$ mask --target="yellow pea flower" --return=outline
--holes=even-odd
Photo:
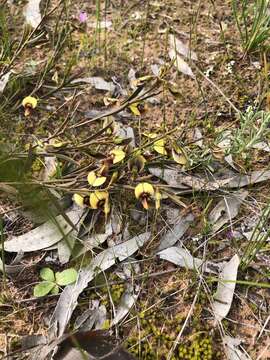
[[[162,155],[167,155],[167,152],[165,148],[165,141],[164,139],[160,139],[160,140],[155,141],[153,145],[154,150],[158,153]]]
[[[90,198],[89,200],[91,208],[95,209],[102,208],[102,209],[106,215],[110,212],[109,193],[106,191],[95,191],[90,194]]]
[[[115,164],[121,161],[125,158],[126,154],[125,153],[122,149],[117,148],[110,151],[111,156],[112,154],[113,160],[113,164]]]
[[[37,104],[37,99],[31,96],[28,96],[23,99],[22,104],[25,109],[25,116],[29,116],[31,112],[31,108],[32,109],[36,108]]]
[[[90,172],[89,173],[87,179],[89,184],[94,187],[96,187],[100,186],[106,182],[106,177],[102,176],[97,176],[95,172],[96,171],[92,171]]]
[[[153,186],[149,183],[145,182],[138,184],[135,188],[135,197],[139,200],[140,200],[143,206],[147,211],[149,208],[148,202],[150,198],[154,196],[155,192]]]
[[[84,197],[81,195],[77,193],[76,192],[73,196],[73,200],[77,205],[81,207],[85,207],[87,204],[88,201],[89,203],[88,197]]]

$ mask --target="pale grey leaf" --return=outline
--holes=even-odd
[[[175,169],[165,169],[149,167],[149,172],[155,176],[159,177],[169,185],[173,187],[181,190],[185,193],[196,191],[213,191],[217,190],[221,188],[239,188],[258,183],[265,181],[270,179],[270,170],[258,170],[254,171],[247,175],[238,173],[234,174],[227,178],[221,179],[211,180],[197,176],[187,175]]]
[[[172,169],[150,168],[149,169],[150,173],[160,178],[164,181],[169,185],[173,187],[179,189],[184,191],[182,192],[191,192],[195,190],[198,191],[212,191],[217,190],[221,187],[226,185],[231,179],[220,180],[214,181],[216,180],[210,181],[207,179],[184,174],[177,170]]]
[[[229,222],[238,215],[239,209],[245,198],[247,197],[248,193],[247,191],[240,191],[225,197],[213,208],[209,215],[209,221],[212,226],[212,232],[214,233],[220,229],[223,225]]]
[[[115,86],[112,82],[108,82],[103,79],[104,78],[98,77],[87,77],[85,78],[79,78],[72,81],[72,84],[80,83],[84,83],[89,84],[95,88],[95,89],[105,91],[109,91],[113,92],[115,88]]]
[[[104,328],[104,324],[107,318],[107,311],[105,305],[100,305],[96,311],[95,318],[95,330],[99,330]]]
[[[112,26],[112,22],[109,20],[105,20],[107,21],[99,21],[98,24],[98,28],[101,29],[110,29]],[[95,22],[89,23],[89,27],[95,28],[96,30],[97,26],[96,20]]]
[[[66,236],[60,241],[57,243],[58,257],[61,264],[66,264],[69,260],[71,256],[72,252],[73,249],[76,241],[77,231],[72,230],[71,233]]]
[[[120,300],[120,303],[116,310],[116,314],[111,324],[111,326],[113,326],[119,323],[129,312],[137,300],[139,293],[139,287],[137,286],[136,285],[134,289],[132,285],[133,284],[128,284],[126,289]]]
[[[4,90],[9,80],[10,74],[11,76],[11,71],[9,71],[0,78],[0,92],[1,94]]]
[[[246,355],[243,351],[239,349],[239,345],[241,344],[241,340],[239,339],[228,336],[225,336],[223,340],[225,346],[227,358],[229,360],[251,360],[250,356]]]
[[[219,322],[225,317],[226,317],[230,310],[233,298],[237,277],[238,267],[240,263],[240,260],[237,254],[232,257],[232,259],[224,265],[220,274],[218,283],[217,290],[214,296],[213,309],[215,317]]]
[[[179,219],[172,229],[170,229],[161,237],[160,244],[158,250],[162,250],[169,247],[173,246],[178,240],[180,240],[191,224],[193,222],[194,218],[193,213],[192,215],[191,213],[186,216]]]
[[[196,61],[198,58],[195,52],[191,50],[190,49],[188,45],[184,44],[181,40],[177,38],[172,34],[170,34],[169,37],[170,48],[173,50],[174,50],[181,55],[182,55],[187,58],[189,58]]]
[[[41,0],[28,0],[28,2],[25,7],[23,12],[25,19],[26,23],[32,27],[35,28],[38,26],[41,21],[40,4]]]
[[[262,182],[270,179],[270,170],[256,170],[247,175],[243,174],[238,174],[233,177],[229,179],[226,185],[226,188],[238,188],[253,184]]]
[[[270,152],[270,146],[267,142],[261,141],[263,142],[259,142],[253,145],[252,148],[260,150],[267,152]]]
[[[169,261],[176,265],[192,270],[195,270],[199,272],[203,272],[216,273],[219,271],[221,265],[219,264],[215,264],[208,261],[202,261],[204,260],[198,258],[194,258],[188,251],[182,248],[176,247],[171,247],[161,251],[157,254],[161,259]]]
[[[125,125],[119,122],[115,122],[114,128],[114,132],[115,136],[119,137],[123,139],[131,139],[131,141],[130,143],[133,148],[136,146],[135,137],[134,131],[132,127],[128,126]]]
[[[195,76],[192,70],[185,60],[183,60],[174,50],[170,50],[169,52],[169,56],[173,62],[174,65],[178,71],[192,78],[195,78]]]
[[[83,244],[86,251],[92,250],[94,248],[98,247],[102,244],[107,240],[109,236],[111,236],[113,232],[111,222],[109,222],[106,226],[105,233],[95,234],[91,235],[91,236],[84,239]]]
[[[51,334],[54,338],[55,334],[62,335],[64,332],[72,314],[77,305],[77,300],[80,294],[86,287],[91,280],[100,273],[108,269],[115,264],[116,260],[122,261],[136,252],[149,238],[151,234],[148,231],[135,237],[123,243],[111,248],[105,250],[96,256],[90,263],[90,264],[79,272],[77,283],[66,286],[59,299],[51,320],[52,328]]]
[[[43,178],[44,180],[48,180],[56,174],[57,168],[57,158],[54,156],[45,156],[44,159],[44,165],[45,165],[44,169],[44,173]]]
[[[50,220],[38,227],[32,230],[25,234],[15,237],[10,240],[4,242],[4,250],[8,252],[28,252],[35,251],[47,248],[55,244],[60,241],[63,237],[71,232],[73,228],[71,226],[64,218],[61,214],[55,218],[55,221]],[[77,209],[73,210],[66,213],[67,216],[74,225],[75,227],[79,223],[83,210],[75,208]]]

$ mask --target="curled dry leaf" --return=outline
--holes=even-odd
[[[239,339],[228,336],[225,336],[223,340],[225,347],[227,355],[227,359],[230,360],[250,360],[252,359],[241,350],[239,348],[240,343],[241,345],[241,340]]]
[[[132,307],[135,303],[138,297],[139,293],[139,287],[137,286],[136,285],[134,289],[132,285],[133,284],[128,284],[126,289],[120,300],[120,303],[116,310],[116,314],[111,324],[111,326],[113,326],[119,323],[129,312]]]
[[[192,215],[191,213],[184,217],[181,217],[176,223],[173,228],[168,230],[162,237],[160,241],[159,250],[162,250],[172,246],[178,241],[179,241],[191,224],[193,222],[194,218],[193,213]]]
[[[169,37],[170,48],[173,49],[175,49],[178,54],[182,55],[187,58],[191,58],[193,60],[198,60],[197,54],[189,48],[189,46],[183,43],[180,39],[176,38],[173,34],[170,34]]]
[[[214,233],[219,230],[222,226],[228,222],[232,222],[230,221],[237,216],[240,207],[245,198],[247,197],[248,193],[247,191],[239,191],[229,196],[225,196],[214,208],[209,215],[209,221],[212,226],[212,232]]]
[[[192,78],[195,78],[195,76],[192,70],[185,60],[183,60],[174,50],[170,50],[169,52],[169,56],[172,61],[173,59],[173,63],[177,70],[185,75],[186,75]]]
[[[215,318],[219,321],[226,317],[230,310],[233,298],[237,277],[238,268],[240,263],[240,260],[237,254],[232,257],[232,259],[224,265],[221,272],[219,276],[219,280],[216,292],[214,296],[215,301],[213,303],[213,310]]]

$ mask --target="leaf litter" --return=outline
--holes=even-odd
[[[204,165],[203,161],[199,163],[199,167],[197,165],[190,169],[186,166],[180,167],[172,165],[173,161],[171,154],[170,144],[168,144],[168,139],[166,139],[166,146],[164,146],[163,156],[162,162],[164,159],[165,168],[163,168],[163,162],[161,168],[155,169],[153,172],[153,167],[151,163],[153,161],[154,166],[156,166],[156,162],[160,164],[160,159],[156,153],[154,158],[153,155],[149,149],[146,149],[145,153],[146,155],[147,161],[150,165],[149,167],[147,163],[147,170],[150,169],[154,175],[151,179],[153,179],[153,185],[158,188],[165,193],[167,190],[169,195],[170,194],[169,198],[162,199],[162,205],[167,207],[171,205],[168,204],[172,198],[172,194],[175,194],[175,198],[179,198],[179,195],[183,195],[182,203],[187,210],[188,211],[193,210],[189,213],[184,215],[180,218],[176,215],[175,219],[166,219],[166,222],[170,223],[170,228],[165,230],[167,231],[161,236],[158,250],[158,256],[163,259],[169,261],[178,266],[188,268],[194,271],[201,273],[206,273],[207,277],[207,273],[214,274],[220,274],[219,276],[220,280],[219,280],[218,284],[222,283],[226,284],[226,276],[229,278],[233,275],[232,272],[233,267],[231,262],[232,260],[227,263],[227,266],[231,266],[231,270],[226,269],[226,265],[224,262],[213,262],[208,260],[208,251],[206,255],[207,262],[205,259],[202,259],[203,255],[196,255],[199,257],[195,257],[190,254],[192,253],[188,248],[190,244],[193,251],[193,246],[196,241],[205,241],[205,244],[209,239],[209,243],[211,247],[210,253],[212,254],[212,245],[215,241],[220,243],[220,236],[224,235],[219,231],[225,224],[229,223],[231,229],[235,225],[231,222],[237,216],[244,206],[242,208],[242,205],[246,204],[246,198],[250,193],[249,201],[252,201],[252,189],[248,189],[249,193],[246,191],[236,191],[240,188],[258,183],[262,183],[267,181],[270,177],[268,168],[262,170],[262,166],[254,167],[255,171],[251,171],[254,169],[252,167],[248,167],[248,170],[245,171],[245,168],[243,167],[243,173],[240,173],[239,170],[240,168],[242,171],[242,167],[235,161],[235,157],[231,155],[224,156],[224,158],[218,160],[221,160],[220,165],[225,167],[228,164],[236,171],[232,172],[225,168],[224,175],[220,177],[216,172],[211,170],[212,163],[209,163],[209,167]],[[19,246],[16,248],[15,243],[17,240],[21,243],[23,239],[27,241],[25,243],[29,250],[30,251],[37,251],[34,249],[43,249],[46,251],[56,249],[58,253],[59,262],[57,264],[60,262],[61,265],[68,263],[72,257],[72,251],[76,242],[76,245],[82,246],[82,254],[90,250],[92,254],[95,248],[97,252],[101,251],[104,247],[107,240],[107,245],[117,249],[117,246],[122,244],[119,244],[119,242],[124,239],[125,240],[128,238],[129,230],[125,229],[123,232],[124,234],[119,233],[113,229],[109,220],[109,224],[106,224],[104,232],[100,231],[96,233],[91,228],[88,233],[83,236],[77,234],[79,233],[71,226],[70,230],[67,235],[62,233],[62,238],[59,233],[57,238],[53,230],[52,240],[52,244],[50,243],[49,247],[43,247],[46,243],[46,241],[42,239],[38,238],[33,230],[28,233],[28,237],[12,236],[11,241],[5,241],[5,244],[11,243],[5,246],[10,246],[17,250],[13,252],[21,251],[21,247]],[[119,137],[124,139],[131,140],[130,146],[132,146],[132,150],[128,150],[133,152],[136,145],[143,148],[144,144],[141,141],[140,136],[141,130],[145,130],[144,129],[145,124],[150,127],[157,124],[151,122],[152,118],[149,115],[150,111],[154,116],[155,118],[159,118],[159,115],[155,114],[158,109],[150,107],[151,110],[147,109],[147,106],[153,103],[149,102],[145,108],[141,102],[137,107],[137,104],[132,107],[135,112],[140,115],[140,119],[137,118],[130,113],[130,107],[125,111],[123,111],[119,114],[113,114],[114,120],[116,120],[118,126],[120,124],[120,130],[114,134]],[[122,92],[117,93],[117,87],[115,81],[118,81],[122,83],[123,77],[122,79],[121,73],[122,69],[121,68],[121,62],[117,65],[117,70],[112,68],[110,73],[103,76],[109,79],[112,72],[117,73],[117,78],[115,77],[112,82],[110,81],[106,81],[101,77],[88,77],[79,79],[73,80],[73,85],[77,84],[79,85],[84,83],[88,84],[92,87],[91,92],[91,98],[89,102],[87,99],[87,107],[90,102],[89,110],[85,112],[83,108],[82,113],[80,108],[76,115],[76,116],[80,117],[81,113],[85,116],[90,118],[94,117],[98,117],[107,112],[104,112],[93,110],[92,106],[94,103],[98,104],[103,103],[101,96],[104,96],[97,92],[92,96],[93,92],[94,93],[93,89],[104,91],[113,93],[117,94],[117,99],[119,95],[120,97],[118,100],[119,102],[123,100],[121,97],[125,94]],[[170,51],[169,56],[174,63],[174,66],[177,67],[177,70],[185,74],[191,78],[194,78],[195,76],[192,70],[192,65],[193,61],[198,61],[198,58],[195,52],[189,48],[189,42],[182,41],[182,40],[174,35],[168,35],[167,22],[173,21],[174,17],[166,16],[166,29],[158,29],[158,32],[162,38],[162,34],[166,34],[169,39]],[[188,133],[188,141],[191,141],[191,146],[189,150],[189,145],[185,146],[185,150],[187,147],[190,152],[192,156],[193,150],[196,151],[193,147],[194,144],[203,151],[207,152],[209,143],[208,142],[207,132],[204,126],[204,115],[199,114],[198,123],[195,120],[196,124],[191,130],[188,124],[187,128],[186,133],[191,132],[195,129],[194,134],[190,137]],[[197,240],[194,240],[196,236],[189,235],[198,229],[196,229],[197,222],[200,217],[195,211],[201,211],[201,214],[204,214],[204,210],[200,209],[201,203],[201,197],[205,197],[203,196],[210,197],[210,205],[213,196],[216,199],[221,199],[217,204],[210,212],[210,214],[203,219],[208,225],[209,221],[212,227],[210,233],[207,233],[204,228],[205,233],[199,235]],[[113,321],[118,322],[123,320],[128,313],[130,309],[134,304],[137,299],[139,289],[135,286],[134,288],[129,287],[128,283],[126,291],[121,300],[120,304],[116,304],[116,313],[117,315]],[[107,269],[112,266],[118,263],[113,261],[109,254],[107,259],[105,255],[109,249],[107,249],[98,254],[97,257],[100,261],[98,264],[94,262],[94,259],[92,259],[92,266],[94,267],[89,270],[89,267],[87,267],[91,276],[95,277],[95,273],[99,273],[101,267],[102,271]],[[149,62],[147,70],[152,70],[155,76],[160,77],[163,70],[163,67],[169,65],[159,58],[150,59],[150,62]],[[29,18],[28,23],[33,27],[39,26],[38,25],[41,20],[41,17],[39,9],[39,1],[28,1],[28,6],[30,3],[34,4],[35,2],[35,6],[32,5],[32,15]],[[183,86],[183,81],[185,81],[184,88],[187,84],[187,91],[185,91],[188,95],[188,100],[190,103],[190,108],[188,111],[191,109],[195,111],[195,118],[198,114],[196,112],[197,108],[195,107],[198,105],[193,102],[193,93],[194,89],[190,89],[193,91],[188,91],[189,87],[189,83],[193,83],[194,87],[194,82],[189,80],[187,77],[183,77],[178,76],[176,81],[181,80]],[[222,292],[218,287],[219,295],[217,291],[219,301],[223,304],[225,302],[227,306],[226,311],[228,311],[228,307],[230,309],[233,293],[232,289],[230,290],[230,294],[226,293],[224,288]],[[211,77],[215,78],[214,77],[218,67],[217,64],[213,64],[211,61],[211,56],[205,59],[203,51],[200,55],[200,59],[201,57],[204,65],[205,62],[209,68],[215,69],[215,72],[211,74]],[[52,176],[55,170],[56,165],[52,160],[51,164],[47,163],[47,174],[45,174],[45,179],[49,181],[54,180]],[[100,327],[104,323],[104,319],[109,315],[107,314],[103,316],[106,311],[106,307],[104,310],[104,305],[98,304],[96,308],[96,313],[100,313]],[[269,146],[267,139],[263,142],[255,144],[252,148],[257,148],[257,150],[267,152]],[[78,285],[82,287],[78,290],[75,283],[71,288],[75,290],[75,294],[79,294],[73,302],[76,302],[79,295],[81,291],[85,289],[85,285],[82,285],[83,281],[82,279],[78,281]],[[216,110],[221,113],[223,112],[220,108],[220,99],[217,99],[216,103],[217,109],[214,107],[209,109],[209,120],[211,120],[211,113],[216,113]],[[213,258],[218,255],[222,256],[225,254],[225,258],[227,259],[232,256],[233,252],[233,245],[231,249],[226,249],[227,252],[219,254],[213,252]],[[136,90],[138,86],[132,86],[134,85],[133,81],[139,80],[136,77],[136,73],[134,69],[132,74],[132,71],[130,75],[134,78],[130,80],[130,87]],[[141,217],[145,217],[143,224],[144,227],[149,220],[152,221],[151,214],[148,219],[148,214],[152,212],[150,212],[145,216],[144,212],[140,210],[134,210],[141,213]],[[225,143],[217,144],[217,146],[221,145],[221,150],[226,150],[226,152],[230,150],[231,143]],[[112,24],[111,20],[107,20],[103,23],[99,20],[99,31],[102,29],[104,24],[109,24],[110,28]],[[181,39],[182,39],[182,35],[185,36],[182,32],[170,25],[170,31],[174,32],[177,34],[181,34]],[[36,243],[34,248],[34,245],[29,246],[29,239],[33,234]],[[128,28],[128,22],[136,20],[133,13],[124,25]],[[88,31],[91,31],[91,26],[96,27],[97,25],[94,21],[93,23],[87,22]],[[5,266],[2,263],[2,269],[6,269],[8,275],[11,266],[18,266],[16,265],[9,265]],[[69,90],[64,88],[63,97],[68,100]],[[183,117],[181,111],[180,113],[179,123],[184,126],[187,125],[183,122],[184,115]],[[0,84],[3,88],[5,92],[7,83],[4,78]],[[120,167],[120,174],[119,178],[122,180],[126,173]],[[235,347],[234,351],[239,357],[240,351],[237,343],[234,347]],[[62,95],[61,90],[57,92],[55,97],[53,100],[59,99]],[[133,64],[128,64],[124,71],[131,67],[132,69],[138,64],[133,62]],[[127,187],[128,191],[132,190],[133,183],[128,183],[124,185]],[[185,94],[181,94],[183,100],[183,111],[186,111],[185,104]],[[113,187],[112,197],[114,197],[114,189],[115,191],[120,184],[121,187],[121,181],[119,183],[117,181],[115,188]],[[80,41],[84,42],[83,37],[83,26],[80,30]],[[202,32],[206,38],[206,42],[210,41],[211,42],[209,34]],[[100,38],[106,42],[103,38],[103,33],[99,33],[98,36],[97,42],[100,41]],[[129,39],[125,45],[131,47],[133,40]],[[94,51],[97,55],[100,51],[100,49],[95,49],[91,56],[94,60]],[[52,256],[50,261],[56,261],[56,252],[54,252]],[[198,21],[198,25],[200,25],[200,21],[205,18],[205,13],[203,12],[201,17]],[[155,2],[152,4],[151,2],[151,7],[155,8],[160,5]],[[48,231],[44,231],[45,235],[49,238],[52,234]],[[206,101],[209,94],[212,95],[211,88],[208,94],[208,91],[205,93]],[[69,324],[69,320],[67,320],[65,326],[62,322],[62,328],[66,328]],[[70,299],[66,298],[66,305],[68,305],[69,301],[72,297],[72,293],[70,293]],[[154,20],[156,15],[154,13],[153,18],[151,14],[151,21],[154,25]],[[181,135],[180,143],[183,137],[184,144],[185,142],[185,133]],[[48,100],[48,104],[50,103],[51,99],[46,99],[46,95],[43,99],[45,99],[46,105]],[[43,113],[43,105],[41,102],[41,108],[37,111]],[[198,35],[199,44],[202,45],[200,36],[200,31]],[[102,260],[99,257],[102,253],[106,258]],[[141,13],[140,19],[143,20],[144,16],[143,12],[139,12]],[[87,279],[87,275],[83,272],[84,270],[82,268],[80,275],[84,274]],[[35,229],[43,231],[42,225]],[[64,312],[64,298],[62,298],[63,311],[62,316]],[[111,59],[105,59],[108,54],[104,54],[104,58],[105,62],[109,60]],[[228,114],[224,112],[223,115],[226,116],[233,116],[232,114]],[[201,169],[205,172],[197,173],[197,169]],[[88,91],[89,89],[89,85],[82,88]],[[130,123],[134,124],[136,121],[134,128],[128,125]],[[192,194],[193,196],[188,197],[183,196],[186,194]],[[117,37],[121,38],[121,32],[117,33]],[[177,101],[175,99],[174,105],[177,109]],[[223,118],[219,116],[219,122],[223,121]],[[230,189],[233,191],[229,194],[228,191],[223,191]],[[94,319],[94,316],[93,312],[88,318],[89,320],[92,315]],[[169,169],[166,168],[167,164],[172,167]],[[153,66],[149,65],[150,63],[155,64],[159,64]],[[260,184],[262,188],[265,185],[267,186],[267,184]],[[14,256],[11,254],[7,254],[7,257]],[[147,176],[149,180],[149,173],[146,173],[146,178]],[[179,200],[178,205],[182,206],[180,200]],[[81,103],[83,100],[83,95],[80,99]],[[43,47],[36,46],[39,50]],[[184,20],[182,26],[186,26]],[[160,56],[160,54],[157,55],[157,51],[154,56]],[[107,51],[106,46],[104,46],[105,52]],[[120,71],[118,74],[118,66],[119,65]],[[75,36],[77,36],[75,29],[74,31]],[[64,292],[68,295],[68,293],[65,289]],[[121,45],[119,40],[119,50]],[[222,80],[222,76],[217,79]],[[225,130],[223,135],[227,135]],[[132,261],[137,261],[137,259],[132,259]],[[118,266],[116,270],[117,272],[120,266]],[[138,224],[141,228],[142,223]],[[185,13],[183,13],[183,17],[185,18]],[[214,95],[212,99],[216,100]],[[139,128],[136,126],[139,122]],[[241,163],[241,158],[240,163],[242,166],[244,162]],[[183,247],[175,246],[177,244]],[[197,123],[200,128],[196,127]],[[161,207],[160,212],[164,209]],[[139,24],[134,24],[132,25],[136,26]],[[120,30],[124,32],[124,28]],[[181,100],[181,108],[182,106],[182,98]],[[51,228],[51,224],[47,227]],[[12,270],[16,271],[16,267]],[[205,174],[210,174],[209,177]],[[129,274],[132,275],[132,270]],[[225,313],[224,308],[222,313]],[[34,13],[38,14],[36,17]],[[199,130],[202,128],[203,132]],[[72,310],[69,312],[71,313],[74,311]],[[141,176],[144,177],[145,173]],[[155,175],[158,179],[154,178]],[[129,252],[136,251],[136,250],[133,250]],[[73,307],[74,303],[70,306]],[[36,11],[33,11],[34,7]],[[95,70],[94,73],[98,73]],[[159,103],[155,103],[156,106]],[[118,138],[117,141],[121,141]],[[135,149],[136,152],[139,149]],[[168,184],[164,184],[165,181]],[[45,224],[43,224],[43,227],[45,227]],[[104,260],[105,264],[103,264],[103,260]],[[148,50],[147,47],[146,45],[146,50]],[[195,132],[196,128],[198,131]],[[109,15],[111,18],[111,13]],[[138,58],[135,56],[136,60]],[[97,93],[99,95],[96,97]],[[144,122],[145,118],[147,120]],[[137,134],[139,135],[137,139]],[[46,162],[46,157],[44,159]],[[196,198],[198,194],[198,199]],[[208,237],[210,235],[210,240]],[[11,244],[13,240],[13,245]],[[240,252],[241,255],[242,248]],[[61,298],[63,294],[59,297]],[[49,108],[51,105],[48,105]],[[215,238],[212,236],[215,235]],[[226,275],[227,270],[228,274]],[[87,314],[84,315],[87,317]],[[75,113],[71,116],[75,115]],[[223,164],[223,160],[225,161]],[[138,245],[136,248],[138,249]],[[130,233],[134,234],[133,232]],[[224,281],[223,276],[225,279]],[[217,40],[220,41],[220,39]],[[147,46],[147,40],[146,43]],[[148,60],[148,54],[147,57]],[[86,73],[89,74],[89,72]],[[203,120],[203,122],[200,121]],[[159,182],[162,181],[162,183]],[[208,212],[205,213],[208,214]]]
[[[64,333],[72,314],[77,305],[77,300],[82,291],[87,287],[88,283],[96,277],[100,273],[108,269],[116,263],[117,259],[121,262],[136,252],[150,237],[150,233],[146,232],[131,239],[125,242],[103,251],[92,260],[88,266],[79,271],[78,281],[73,285],[67,286],[61,294],[57,304],[53,315],[51,319],[51,324],[52,328],[51,333],[51,337],[60,336]]]

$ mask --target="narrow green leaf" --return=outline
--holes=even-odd
[[[49,269],[51,268],[46,267],[41,269],[40,274],[41,279],[46,281],[53,282],[55,281],[55,278],[53,270]]]
[[[68,269],[67,269],[61,272],[58,272],[55,274],[56,282],[58,285],[63,286],[68,285],[74,283],[77,279],[77,275],[78,275],[76,270],[72,268]]]
[[[34,287],[34,296],[37,297],[41,297],[46,295],[54,288],[55,284],[56,283],[45,281],[38,284]]]

